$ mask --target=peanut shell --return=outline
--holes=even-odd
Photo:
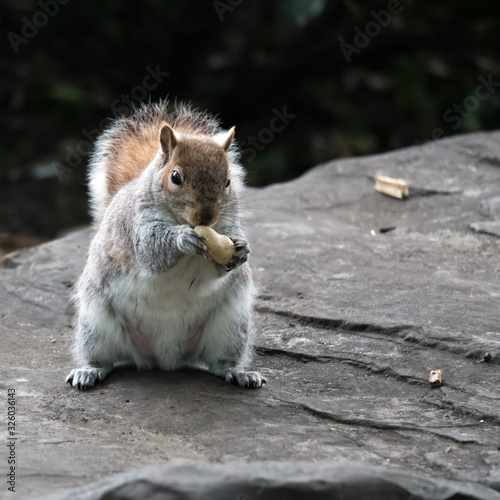
[[[206,240],[204,242],[210,254],[210,257],[217,263],[225,265],[232,259],[234,252],[234,243],[228,236],[221,235],[211,228],[207,226],[197,226],[193,229]]]

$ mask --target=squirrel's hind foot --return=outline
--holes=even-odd
[[[82,368],[72,370],[66,379],[66,383],[81,390],[83,390],[94,387],[96,383],[102,381],[113,368],[109,366],[87,366]]]
[[[239,387],[252,388],[258,388],[262,387],[262,385],[267,383],[267,381],[259,372],[253,371],[246,371],[228,370],[225,375],[225,381],[229,384],[233,384],[241,386]]]

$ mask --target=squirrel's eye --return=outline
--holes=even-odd
[[[231,180],[229,179],[226,181],[225,188],[228,188],[230,186]]]
[[[171,180],[173,184],[177,185],[181,185],[182,183],[180,175],[175,169],[171,175]]]

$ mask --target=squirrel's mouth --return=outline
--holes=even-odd
[[[190,207],[179,214],[180,224],[185,224],[193,228],[197,226],[204,226],[213,227],[217,223],[219,214],[217,209],[209,209],[197,207]]]
[[[210,218],[210,220],[207,218],[199,217],[195,217],[197,218],[189,218],[186,222],[186,224],[190,226],[192,228],[194,228],[198,226],[203,226],[212,227],[216,224],[217,220],[216,218]]]

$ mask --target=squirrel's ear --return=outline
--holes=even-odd
[[[224,132],[216,135],[215,137],[214,135],[214,141],[220,146],[227,152],[229,149],[233,140],[235,132],[235,126],[233,126],[228,132]]]
[[[162,126],[160,133],[160,141],[162,149],[168,159],[171,155],[173,150],[178,142],[178,136],[171,126],[165,122]]]

